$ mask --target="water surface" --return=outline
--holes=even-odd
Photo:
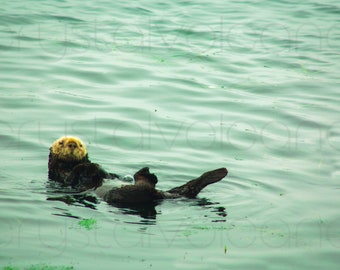
[[[299,3],[288,1],[174,1],[167,3],[152,1],[47,1],[29,1],[9,1],[1,8],[0,47],[0,105],[1,109],[0,124],[0,199],[1,209],[0,266],[16,269],[92,269],[99,265],[104,269],[115,267],[127,269],[227,269],[336,269],[339,262],[339,166],[340,135],[339,102],[339,21],[340,5],[334,0],[319,2],[310,0]],[[132,174],[143,166],[149,166],[159,179],[158,188],[166,189],[179,185],[211,169],[226,166],[230,174],[222,181],[207,188],[194,200],[185,199],[166,201],[147,209],[122,209],[108,205],[90,196],[65,196],[47,181],[48,148],[53,141],[63,135],[80,136],[88,147],[91,160],[100,164],[106,169],[123,175]]]

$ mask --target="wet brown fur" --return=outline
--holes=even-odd
[[[195,198],[200,191],[208,185],[219,181],[226,176],[228,172],[226,168],[222,168],[207,172],[203,174],[199,177],[190,181],[183,185],[165,192],[156,189],[155,186],[157,182],[157,177],[149,172],[149,168],[145,167],[139,171],[134,175],[135,183],[134,185],[128,185],[117,188],[113,188],[104,195],[104,200],[110,203],[117,204],[136,204],[149,203],[163,199],[171,199],[180,197]]]
[[[103,178],[114,178],[115,174],[110,174],[105,171],[97,164],[90,161],[88,155],[85,144],[77,137],[69,136],[65,136],[54,141],[50,148],[48,167],[48,178],[51,180],[80,189],[84,189],[95,188],[103,184]]]

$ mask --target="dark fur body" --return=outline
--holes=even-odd
[[[113,188],[107,191],[107,193],[102,198],[109,203],[128,205],[150,203],[163,199],[172,199],[182,197],[195,198],[200,191],[208,185],[219,181],[227,175],[228,171],[224,168],[222,168],[207,172],[181,186],[177,187],[165,192],[156,189],[155,186],[157,182],[157,177],[153,174],[149,173],[149,169],[146,167],[137,172],[134,176],[135,180],[135,185],[126,185],[119,188]]]
[[[80,160],[76,160],[66,161],[61,159],[57,156],[50,152],[49,156],[48,169],[48,178],[51,180],[56,181],[62,184],[76,188],[80,190],[84,190],[98,187],[102,185],[104,178],[112,179],[118,177],[117,175],[113,174],[107,172],[103,169],[97,164],[90,161],[87,154],[84,158]]]
[[[160,192],[154,188],[149,185],[138,184],[140,185],[126,185],[119,188],[114,188],[108,191],[105,195],[103,199],[107,202],[115,204],[121,204],[125,205],[136,204],[141,204],[148,203],[162,199],[166,198],[165,197],[162,192]]]
[[[48,168],[48,178],[51,180],[56,181],[61,183],[65,183],[65,179],[69,176],[73,169],[75,167],[80,164],[90,163],[90,161],[87,154],[86,155],[83,159],[79,160],[68,160],[66,161],[61,159],[50,151],[49,155]]]

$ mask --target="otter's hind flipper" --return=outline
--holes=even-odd
[[[157,184],[158,180],[156,175],[151,173],[150,174],[149,167],[144,167],[134,174],[134,179],[136,184],[137,183],[140,181],[144,181],[147,182],[153,186],[154,186]]]
[[[226,168],[222,168],[211,171],[209,171],[204,173],[199,177],[190,181],[183,185],[172,189],[166,192],[173,194],[177,194],[188,198],[195,198],[200,191],[208,185],[219,181],[224,178],[227,174],[228,172]]]

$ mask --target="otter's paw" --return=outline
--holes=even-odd
[[[105,178],[106,178],[107,174],[98,164],[94,163],[85,163],[75,166],[69,176],[66,178],[65,183],[72,186],[74,188],[75,188],[83,190],[94,188],[96,188],[102,185],[104,177]]]

